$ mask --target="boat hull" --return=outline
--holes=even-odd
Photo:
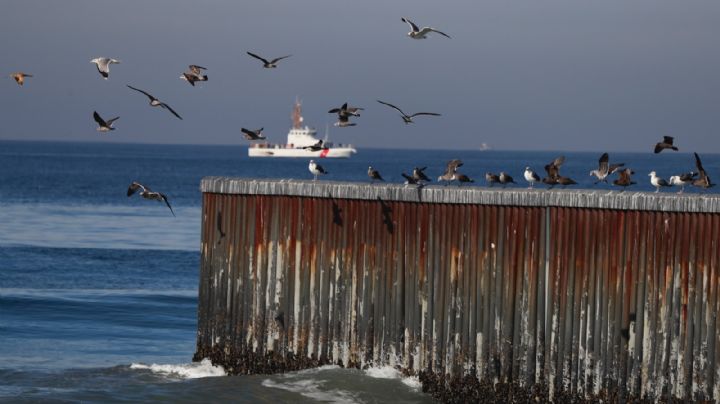
[[[248,147],[248,157],[277,157],[300,158],[348,158],[352,156],[352,154],[356,153],[356,149],[348,147],[336,147],[313,151],[304,149],[273,147]]]

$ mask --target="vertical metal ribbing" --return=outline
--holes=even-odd
[[[554,391],[592,397],[606,390],[628,397],[695,399],[720,398],[718,337],[720,214],[698,213],[415,202],[278,195],[233,195],[204,193],[198,319],[198,354],[212,354],[215,361],[227,356],[231,372],[254,372],[253,364],[237,358],[250,353],[291,361],[307,358],[346,365],[395,365],[410,371],[430,370],[453,379],[475,370],[480,381],[515,382],[528,389],[538,382]],[[334,212],[339,207],[343,224],[335,223]]]

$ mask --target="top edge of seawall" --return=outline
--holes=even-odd
[[[287,179],[260,179],[229,177],[206,177],[201,180],[200,191],[206,193],[249,195],[267,195],[368,200],[399,201],[409,202],[542,207],[574,207],[579,208],[701,213],[720,213],[720,194],[687,194],[663,193],[604,190],[571,189],[559,189],[493,188],[472,186],[440,185],[428,185],[420,188],[401,184],[358,182],[318,181]]]

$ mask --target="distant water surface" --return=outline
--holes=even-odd
[[[431,402],[428,396],[421,393],[417,379],[404,378],[391,368],[348,370],[332,366],[281,375],[223,377],[224,371],[206,362],[190,363],[195,349],[201,193],[198,185],[203,176],[229,176],[310,179],[306,159],[248,159],[245,146],[183,146],[83,143],[20,142],[1,141],[0,146],[0,401],[26,402],[51,401],[124,402],[154,401],[201,402],[209,399],[246,402]],[[365,181],[368,164],[378,169],[388,181],[401,182],[400,171],[410,172],[414,166],[426,166],[431,178],[441,174],[447,160],[460,157],[466,164],[460,170],[482,183],[485,171],[507,171],[522,185],[522,171],[528,165],[538,171],[560,152],[362,150],[350,160],[321,160],[333,180]],[[694,170],[692,153],[611,153],[611,162],[624,162],[637,172],[634,190],[653,191],[646,174],[653,169],[663,176]],[[567,160],[562,173],[576,179],[582,187],[593,188],[588,172],[597,165],[598,153],[565,153]],[[134,179],[168,195],[177,218],[163,204],[125,195],[128,186]],[[720,173],[720,157],[702,154],[704,166],[713,179]],[[598,188],[611,190],[612,186],[601,184]]]

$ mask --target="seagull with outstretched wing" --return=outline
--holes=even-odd
[[[250,56],[259,60],[263,62],[263,67],[266,68],[276,68],[279,61],[283,59],[291,57],[293,55],[288,55],[276,58],[269,61],[266,59],[258,55],[248,51],[249,52],[245,52]]]
[[[440,31],[430,27],[424,27],[420,28],[410,20],[402,16],[401,20],[406,23],[410,26],[411,30],[407,35],[414,39],[426,39],[426,35],[432,32],[439,34],[448,38],[452,38],[450,36]]]
[[[174,217],[175,216],[174,212],[167,198],[164,194],[150,190],[150,188],[143,185],[135,181],[133,181],[128,188],[127,192],[127,196],[129,197],[136,193],[139,189],[140,190],[139,194],[142,198],[150,200],[155,200],[164,202],[170,210]]]
[[[126,86],[135,91],[139,92],[147,96],[150,100],[149,105],[155,107],[159,106],[169,111],[178,118],[182,120],[182,118],[167,104],[161,101],[152,95],[140,89],[128,85]]]
[[[379,100],[376,100],[380,103],[388,106],[400,112],[401,117],[406,124],[409,124],[414,122],[412,118],[422,115],[440,116],[442,115],[438,113],[426,112],[419,112],[409,115],[404,112],[398,107],[390,103]]]

